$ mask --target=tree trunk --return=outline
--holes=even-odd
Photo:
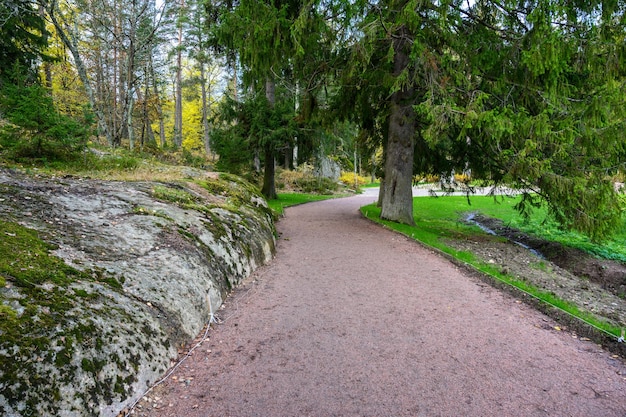
[[[58,5],[56,1],[51,1],[49,4],[48,14],[61,40],[70,51],[74,60],[79,77],[85,89],[91,106],[96,116],[98,123],[98,129],[100,133],[104,135],[110,144],[112,141],[111,133],[107,127],[106,120],[103,112],[99,105],[96,101],[95,94],[88,76],[86,67],[79,52],[75,38],[56,17],[56,13]]]
[[[264,168],[264,177],[262,190],[262,194],[268,199],[276,199],[275,180],[275,158],[272,144],[266,143],[264,150],[265,155],[264,159],[265,163]],[[275,104],[275,83],[273,79],[269,78],[266,81],[266,97],[272,109]]]
[[[155,97],[155,107],[157,115],[159,122],[159,137],[160,145],[163,150],[166,144],[166,137],[164,121],[164,116],[161,104],[161,97],[158,86],[155,72],[153,62],[152,56],[150,53],[149,58],[149,69],[150,77],[152,85],[152,92]]]
[[[382,190],[382,203],[381,218],[406,224],[414,225],[413,213],[412,178],[415,141],[415,126],[416,116],[413,109],[414,89],[410,84],[392,94],[390,110],[385,165],[384,186]],[[393,41],[394,51],[394,76],[398,76],[409,67],[410,35],[405,27],[401,27]]]
[[[209,156],[211,152],[209,129],[208,117],[209,109],[209,94],[211,94],[207,91],[207,87],[206,70],[205,63],[201,62],[200,64],[201,86],[202,114],[203,140],[206,155]]]
[[[126,124],[126,128],[128,132],[129,148],[131,151],[134,150],[135,142],[135,138],[133,126],[133,115],[134,99],[131,92],[129,92],[128,104],[127,105]]]
[[[182,63],[183,25],[179,21],[178,36],[177,61],[176,74],[175,106],[174,137],[174,144],[177,148],[182,146],[182,128],[183,130],[182,121]],[[181,0],[180,5],[180,13],[182,15],[185,4],[184,0]]]
[[[393,101],[390,114],[387,153],[385,165],[385,183],[383,189],[381,218],[411,225],[414,224],[413,214],[412,181],[414,142],[415,127],[414,129],[415,115],[411,105],[402,105]]]
[[[287,145],[284,152],[285,152],[284,168],[287,170],[291,170],[294,168],[293,161],[293,156],[294,152],[292,147],[289,145]]]
[[[136,2],[132,1],[132,17],[129,21],[129,42],[127,50],[126,65],[126,97],[124,101],[126,113],[125,116],[127,135],[129,140],[129,149],[134,151],[135,143],[135,138],[133,126],[133,115],[135,87],[135,76],[136,50],[135,46],[136,32],[135,22],[136,10],[135,11]]]
[[[150,96],[150,92],[149,69],[147,65],[144,70],[145,78],[143,98],[140,90],[138,88],[138,100],[140,100],[142,104],[142,127],[141,150],[143,150],[144,145],[147,144],[151,147],[156,147],[156,142],[152,128],[151,124],[152,124],[150,117],[149,111],[148,102]]]
[[[277,198],[275,186],[275,161],[271,145],[267,144],[264,148],[265,157],[264,160],[264,177],[263,181],[262,194],[269,200]]]

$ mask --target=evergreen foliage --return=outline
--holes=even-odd
[[[616,1],[569,2],[550,0],[507,1],[478,0],[474,2],[448,0],[443,2],[384,1],[373,4],[356,2],[345,7],[362,7],[363,13],[356,21],[355,40],[337,55],[343,57],[341,86],[337,107],[345,109],[348,103],[352,106],[346,115],[360,121],[369,138],[378,138],[386,153],[386,175],[396,175],[392,183],[394,190],[399,183],[397,173],[407,157],[414,158],[413,173],[429,173],[449,176],[452,171],[471,170],[473,177],[520,188],[528,193],[517,208],[527,215],[540,200],[548,203],[552,214],[564,227],[579,230],[598,240],[610,233],[621,220],[623,208],[611,182],[612,178],[624,169],[625,87],[625,4]],[[415,114],[407,112],[401,121],[415,126],[415,133],[406,133],[402,149],[392,152],[390,146],[398,141],[393,138],[394,112],[406,104],[413,106]],[[391,206],[404,205],[410,211],[410,199],[389,199]],[[409,216],[388,217],[401,222]],[[390,191],[383,187],[384,196]],[[383,217],[386,210],[383,198]]]
[[[221,156],[217,164],[218,169],[240,174],[252,171],[255,154],[259,158],[263,157],[266,149],[275,154],[290,143],[297,134],[297,128],[294,118],[293,110],[289,101],[279,99],[274,106],[271,106],[264,94],[255,94],[246,97],[243,101],[236,101],[231,98],[227,97],[221,108],[221,127],[214,130],[212,139],[214,150]]]
[[[44,20],[36,8],[38,4],[31,0],[1,0],[0,5],[0,80],[10,75],[16,66],[32,75],[36,74],[36,62],[44,56],[43,51],[47,44],[47,33]]]
[[[611,2],[576,3],[534,0],[523,2],[523,8],[516,2],[504,2],[501,9],[489,1],[478,1],[470,9],[457,8],[458,29],[462,36],[448,44],[456,52],[441,58],[435,82],[430,85],[425,100],[418,104],[418,112],[427,125],[423,131],[427,146],[424,150],[441,160],[442,148],[448,164],[433,164],[439,168],[471,169],[473,176],[511,185],[535,194],[547,203],[553,216],[563,227],[581,231],[596,239],[610,234],[620,222],[623,208],[611,180],[624,166],[626,146],[624,140],[626,97],[624,93],[624,33],[616,28],[623,27],[625,8]],[[529,194],[517,205],[522,213],[529,214],[538,201]]]
[[[87,111],[84,119],[79,121],[58,113],[48,91],[43,87],[37,84],[27,85],[15,84],[7,84],[0,92],[0,111],[14,126],[3,129],[0,139],[1,150],[6,158],[17,160],[27,159],[44,160],[61,160],[74,158],[84,147],[90,135],[90,118]]]
[[[410,186],[414,173],[449,177],[453,171],[471,173],[472,178],[515,187],[527,192],[517,208],[528,216],[539,202],[546,202],[554,218],[566,229],[576,229],[598,240],[609,234],[620,221],[625,206],[610,181],[624,175],[626,102],[626,5],[623,0],[566,1],[562,0],[383,0],[374,2],[362,0],[268,0],[157,2],[104,1],[99,6],[88,2],[6,0],[0,3],[0,78],[3,85],[3,116],[30,129],[22,140],[4,140],[4,153],[38,156],[79,148],[85,137],[81,127],[59,116],[45,90],[19,90],[32,83],[38,70],[61,111],[76,118],[79,101],[88,101],[98,121],[98,131],[113,148],[127,142],[130,149],[141,131],[141,143],[157,144],[153,128],[159,131],[159,146],[166,149],[168,129],[177,133],[174,142],[192,151],[220,154],[220,168],[242,173],[264,168],[263,190],[270,198],[274,193],[274,160],[291,168],[292,147],[298,146],[298,163],[332,151],[345,168],[354,163],[353,150],[373,164],[372,169],[382,178],[382,213],[385,218],[409,223],[413,222]],[[210,70],[223,57],[231,71],[229,85],[231,98],[215,116]],[[60,56],[58,69],[45,63],[44,53],[48,38],[44,17],[54,25],[57,47],[46,51]],[[176,107],[168,93],[168,61],[176,76]],[[75,94],[76,76],[86,95]],[[21,82],[8,79],[19,67]],[[209,121],[215,121],[219,127],[214,133]],[[357,137],[356,146],[345,135]],[[174,129],[169,126],[174,113]]]

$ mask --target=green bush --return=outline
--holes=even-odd
[[[17,161],[31,160],[44,162],[58,160],[70,160],[75,158],[79,152],[83,150],[90,135],[90,117],[86,114],[85,119],[80,122],[64,115],[59,114],[55,108],[52,98],[46,89],[39,85],[19,85],[5,84],[0,92],[0,110],[3,115],[11,124],[6,124],[0,131],[0,147],[5,158]]]

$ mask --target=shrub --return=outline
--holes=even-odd
[[[90,121],[87,113],[84,121],[80,122],[57,112],[51,96],[45,88],[39,85],[21,86],[6,84],[0,93],[0,108],[3,114],[13,125],[3,127],[0,139],[6,157],[16,160],[25,159],[46,160],[69,160],[74,158],[84,147],[90,134]]]
[[[427,183],[437,183],[440,181],[440,177],[438,175],[430,174],[418,174],[413,176],[413,184],[417,184],[422,182]]]
[[[366,184],[369,183],[369,179],[354,173],[355,172],[342,172],[339,180],[347,186],[351,188],[357,188]]]
[[[471,177],[469,175],[465,174],[454,174],[454,179],[456,183],[462,183],[467,184],[471,181]]]
[[[334,181],[328,178],[317,177],[312,172],[312,167],[306,164],[299,167],[295,170],[282,170],[277,173],[277,187],[280,189],[284,189],[292,191],[298,191],[306,193],[331,194],[338,189],[338,185]]]

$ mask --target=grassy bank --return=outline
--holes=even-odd
[[[339,197],[336,195],[324,195],[314,194],[292,193],[279,193],[277,199],[271,200],[268,201],[268,205],[273,211],[279,215],[283,214],[285,208],[305,203],[324,200]]]
[[[380,219],[380,209],[373,204],[362,207],[361,211],[366,217],[447,254],[465,263],[505,284],[510,285],[535,298],[580,319],[601,330],[617,337],[621,336],[621,329],[593,315],[581,310],[573,303],[560,299],[551,293],[505,273],[498,268],[477,258],[472,252],[456,250],[445,243],[449,238],[461,240],[485,233],[478,227],[466,223],[462,220],[471,212],[501,219],[505,224],[543,238],[586,250],[599,256],[604,254],[611,259],[626,259],[626,250],[618,243],[626,238],[623,228],[611,240],[601,244],[594,243],[580,234],[559,230],[555,223],[550,221],[545,210],[538,210],[531,221],[527,222],[513,209],[519,198],[507,198],[495,200],[491,197],[472,197],[470,206],[464,196],[450,196],[436,198],[423,197],[414,199],[414,208],[415,226],[402,225]]]
[[[471,197],[469,205],[466,196],[447,196],[435,198],[414,198],[414,214],[416,226],[403,231],[421,241],[444,251],[446,247],[440,243],[440,237],[453,237],[457,235],[471,235],[481,230],[476,226],[467,225],[462,221],[466,213],[476,212],[499,219],[506,225],[542,239],[556,242],[588,252],[598,257],[626,262],[626,223],[608,240],[598,243],[579,233],[560,229],[556,223],[548,217],[547,211],[543,208],[536,209],[530,221],[526,221],[513,207],[519,202],[519,197],[503,197],[479,196]],[[371,205],[361,209],[370,217],[377,217],[379,212],[375,206]]]

